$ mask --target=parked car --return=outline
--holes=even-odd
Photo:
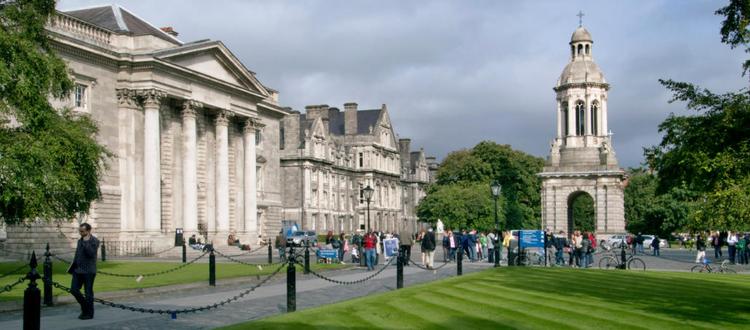
[[[606,239],[606,244],[609,246],[613,248],[620,248],[621,243],[627,241],[627,234],[615,234]]]
[[[651,249],[651,244],[654,238],[654,235],[642,235],[644,239],[644,248]],[[660,248],[666,248],[668,245],[668,240],[665,238],[660,238],[660,240],[659,244]]]
[[[305,246],[307,243],[310,246],[317,246],[318,243],[316,231],[295,231],[289,239],[294,246]]]

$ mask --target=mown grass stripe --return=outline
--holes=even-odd
[[[522,328],[534,329],[528,323],[519,321],[518,318],[509,318],[508,315],[517,313],[517,311],[496,307],[491,310],[486,310],[486,306],[479,306],[465,305],[462,307],[478,307],[479,310],[474,309],[470,309],[468,313],[462,309],[435,303],[424,296],[419,296],[415,298],[422,304],[429,306],[435,311],[440,311],[446,313],[451,312],[452,317],[445,319],[446,328],[456,329],[477,328],[481,329],[487,327],[494,329],[500,328],[517,329],[524,329]],[[428,295],[432,295],[434,300],[434,294],[430,292]],[[443,302],[442,297],[438,300]],[[459,317],[454,316],[459,315]]]
[[[507,315],[503,315],[504,321],[513,320],[518,321],[523,320],[523,324],[532,325],[539,327],[562,329],[567,328],[567,324],[555,321],[529,313],[525,311],[508,308],[499,302],[490,300],[482,300],[481,302],[464,298],[464,297],[446,294],[444,289],[440,294],[447,295],[452,298],[446,300],[444,296],[441,301],[446,305],[452,306],[442,306],[459,312],[459,314],[470,315],[486,320],[493,323],[498,323],[495,319],[490,316],[500,310],[506,311]],[[430,292],[425,295],[441,297],[437,293]],[[457,301],[461,301],[465,303],[457,306]],[[416,297],[419,299],[425,299],[424,295]]]
[[[630,317],[635,316],[649,320],[658,324],[649,323],[647,324],[657,326],[661,325],[678,326],[682,323],[679,322],[646,314],[640,311],[629,310],[623,307],[614,308],[611,304],[599,302],[595,304],[584,300],[556,295],[545,295],[506,287],[502,290],[506,292],[505,296],[494,291],[496,287],[491,286],[480,283],[468,283],[460,288],[479,294],[490,295],[498,299],[511,299],[535,305],[539,307],[560,309],[572,313],[579,314],[581,313],[566,306],[575,306],[592,310],[596,310],[597,315],[593,316],[589,314],[581,314],[585,317],[593,320],[598,319],[604,322],[610,322],[618,324],[621,327],[640,328],[629,323]],[[518,295],[507,295],[508,291]],[[489,290],[483,290],[475,286],[483,287]],[[522,300],[518,297],[527,298]],[[533,299],[533,301],[526,300],[526,299]]]

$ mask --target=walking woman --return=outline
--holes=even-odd
[[[583,237],[580,231],[576,230],[572,238],[573,248],[574,252],[573,254],[575,261],[575,267],[581,267],[582,265],[581,261],[583,254]]]

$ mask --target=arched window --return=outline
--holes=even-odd
[[[585,125],[585,109],[584,102],[579,100],[576,104],[576,135],[581,136],[579,135],[584,135]]]
[[[586,44],[588,45],[585,45],[585,53],[586,55],[590,55],[590,45]]]
[[[597,136],[595,135],[599,135],[598,132],[598,114],[599,110],[598,101],[594,101],[591,106],[591,134]]]
[[[568,104],[567,102],[563,102],[561,107],[562,115],[562,122],[564,134],[566,136],[570,135],[569,134],[569,127],[568,122],[569,124],[568,113],[569,113],[568,108]]]
[[[583,53],[583,48],[582,44],[578,44],[577,49],[577,53],[578,55],[582,55]]]

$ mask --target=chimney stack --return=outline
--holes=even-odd
[[[358,131],[357,122],[358,122],[357,117],[357,103],[351,102],[344,104],[345,130],[345,135],[356,135]]]
[[[173,27],[169,26],[167,27],[161,27],[160,30],[174,37],[176,37],[180,34],[178,32],[173,29]]]

